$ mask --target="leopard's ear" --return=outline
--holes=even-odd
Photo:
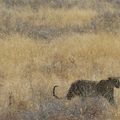
[[[108,77],[108,80],[113,80],[113,77]]]

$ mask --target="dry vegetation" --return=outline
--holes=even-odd
[[[0,76],[0,120],[65,120],[109,120],[120,120],[120,98],[119,96],[120,92],[119,88],[115,90],[115,100],[116,98],[118,109],[114,108],[107,103],[102,97],[99,101],[97,98],[87,100],[87,109],[80,110],[82,103],[77,98],[72,101],[67,101],[63,100],[61,101],[55,100],[52,96],[52,89],[55,84],[59,85],[60,87],[57,92],[60,96],[64,96],[68,89],[68,88],[73,81],[79,79],[87,79],[96,80],[105,79],[109,76],[120,76],[120,19],[119,4],[119,0],[114,1],[110,0],[106,1],[92,0],[91,1],[85,0],[78,1],[58,0],[37,0],[0,0]]]

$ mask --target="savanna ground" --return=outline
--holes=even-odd
[[[98,80],[105,79],[110,76],[120,76],[120,0],[47,0],[0,0],[0,85],[0,120],[120,120],[120,90],[115,88],[115,97],[117,104],[117,108],[112,107],[105,99],[101,98],[102,99],[95,98],[87,100],[87,109],[81,111],[81,105],[84,104],[80,102],[79,98],[76,98],[71,101],[62,100],[60,101],[52,97],[52,90],[54,85],[59,85],[57,92],[57,94],[64,97],[71,83],[78,79],[83,79]]]

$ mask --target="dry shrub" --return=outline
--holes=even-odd
[[[96,32],[100,31],[109,32],[115,32],[113,33],[118,32],[119,32],[120,28],[120,21],[119,23],[120,19],[120,13],[118,12],[112,12],[114,13],[108,12],[103,13],[105,14],[99,15],[96,17],[94,19],[91,24],[92,29]]]
[[[24,0],[26,1],[22,0],[1,0],[1,2],[0,0],[1,4],[3,4],[8,8],[13,8],[17,7],[18,8],[22,8],[28,6],[30,6],[33,10],[37,10],[41,7],[45,7],[48,6],[46,7],[59,8],[68,8],[66,9],[76,7],[84,9],[90,8],[91,9],[95,9],[100,10],[98,9],[102,10],[105,9],[105,6],[107,10],[109,6],[111,8],[117,7],[115,5],[115,4],[119,4],[119,0],[110,1],[108,0],[107,1],[101,0],[102,1],[96,0],[90,0],[92,1],[86,0],[79,0],[81,1],[75,0],[74,1],[72,0],[67,1],[69,0]],[[110,4],[111,3],[113,4]]]
[[[44,102],[40,107],[39,112],[38,112],[41,119],[50,120],[50,119],[57,120],[61,119],[74,120],[78,119],[83,120],[99,120],[103,119],[107,120],[112,119],[117,119],[118,116],[116,116],[117,109],[110,105],[107,101],[107,100],[101,97],[95,97],[93,98],[86,98],[85,101],[82,101],[76,98],[71,101],[58,101],[53,99],[45,101]]]

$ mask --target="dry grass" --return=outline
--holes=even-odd
[[[3,107],[7,106],[9,102],[8,100],[9,92],[12,92],[14,100],[12,100],[14,104],[13,108],[16,110],[21,108],[28,109],[32,108],[39,106],[40,102],[46,98],[46,96],[51,97],[52,88],[54,84],[62,85],[64,82],[63,90],[58,93],[62,96],[66,94],[67,88],[71,83],[73,81],[77,79],[90,79],[97,80],[105,78],[109,76],[119,76],[120,67],[119,66],[120,36],[111,34],[107,35],[103,33],[97,34],[99,35],[93,34],[84,34],[82,35],[76,34],[70,36],[66,36],[57,39],[49,43],[42,41],[34,41],[30,39],[23,36],[18,35],[8,36],[10,37],[0,41],[0,70],[3,77],[0,78],[3,85],[1,88],[1,100],[0,104],[2,108]],[[119,101],[119,94],[117,94],[116,100]],[[119,114],[119,110],[118,112],[117,114]]]
[[[90,20],[96,16],[97,16],[97,12],[93,10],[89,9],[83,10],[85,9],[79,9],[76,7],[70,9],[64,8],[59,9],[55,9],[47,7],[40,8],[36,13],[28,6],[25,6],[27,7],[21,9],[19,8],[9,9],[9,11],[5,8],[0,9],[0,15],[2,19],[0,21],[0,31],[2,34],[0,35],[1,37],[4,33],[6,35],[18,33],[23,35],[28,36],[31,38],[40,39],[38,38],[50,39],[54,38],[54,37],[63,35],[72,31],[75,31],[74,28],[86,25]]]
[[[30,11],[29,13],[27,8],[26,11],[25,11],[20,14],[19,13],[18,11],[18,15],[21,19],[22,17],[24,22],[25,21],[31,22],[30,23],[38,26],[39,25],[53,26],[58,27],[62,27],[76,25],[76,24],[80,25],[86,23],[90,20],[92,20],[90,19],[94,17],[98,14],[96,12],[89,9],[87,10],[82,10],[81,8],[81,10],[77,8],[67,9],[63,8],[65,9],[57,9],[55,10],[51,8],[42,8],[35,14],[34,15],[34,11]]]
[[[39,9],[36,13],[28,6],[28,7],[22,9],[22,10],[18,8],[12,9],[8,11],[10,12],[6,11],[7,14],[5,15],[9,14],[11,17],[12,15],[11,20],[14,24],[16,20],[19,19],[24,22],[30,23],[32,25],[39,26],[43,25],[44,26],[63,27],[70,26],[78,24],[79,25],[86,23],[90,20],[97,15],[97,12],[90,9],[86,10],[82,9],[78,9],[77,7],[69,9],[64,8],[60,9],[56,9],[45,7]],[[1,20],[2,22],[2,19]]]
[[[64,101],[58,101],[52,98],[52,90],[54,85],[59,85],[58,91],[56,91],[59,96],[64,96],[72,82],[78,79],[87,79],[96,80],[105,79],[110,76],[120,76],[120,56],[119,13],[114,5],[109,2],[100,1],[101,3],[95,0],[90,1],[86,0],[78,2],[71,2],[69,3],[65,0],[61,3],[54,1],[54,6],[49,5],[49,1],[45,1],[40,0],[41,5],[43,3],[44,7],[39,4],[36,6],[38,1],[29,3],[25,8],[27,2],[14,0],[10,1],[6,0],[2,6],[3,2],[0,0],[0,17],[1,15],[0,24],[0,93],[0,116],[1,120],[9,120],[7,119],[16,120],[38,120],[36,119],[45,120],[58,120],[62,119],[67,120],[75,120],[82,119],[80,120],[92,119],[88,114],[93,115],[95,111],[96,111],[94,120],[109,119],[111,116],[111,119],[120,120],[120,93],[118,89],[115,89],[115,98],[117,102],[118,109],[111,107],[105,100],[97,101],[95,108],[94,100],[88,102],[88,109],[84,110],[84,114],[82,117],[80,108],[82,103],[79,103],[77,98],[70,102]],[[90,28],[89,24],[94,26],[94,31]],[[106,103],[106,106],[98,106],[102,103]],[[37,10],[32,9],[38,6]],[[113,32],[113,27],[116,31]],[[103,3],[105,3],[103,7]]]

